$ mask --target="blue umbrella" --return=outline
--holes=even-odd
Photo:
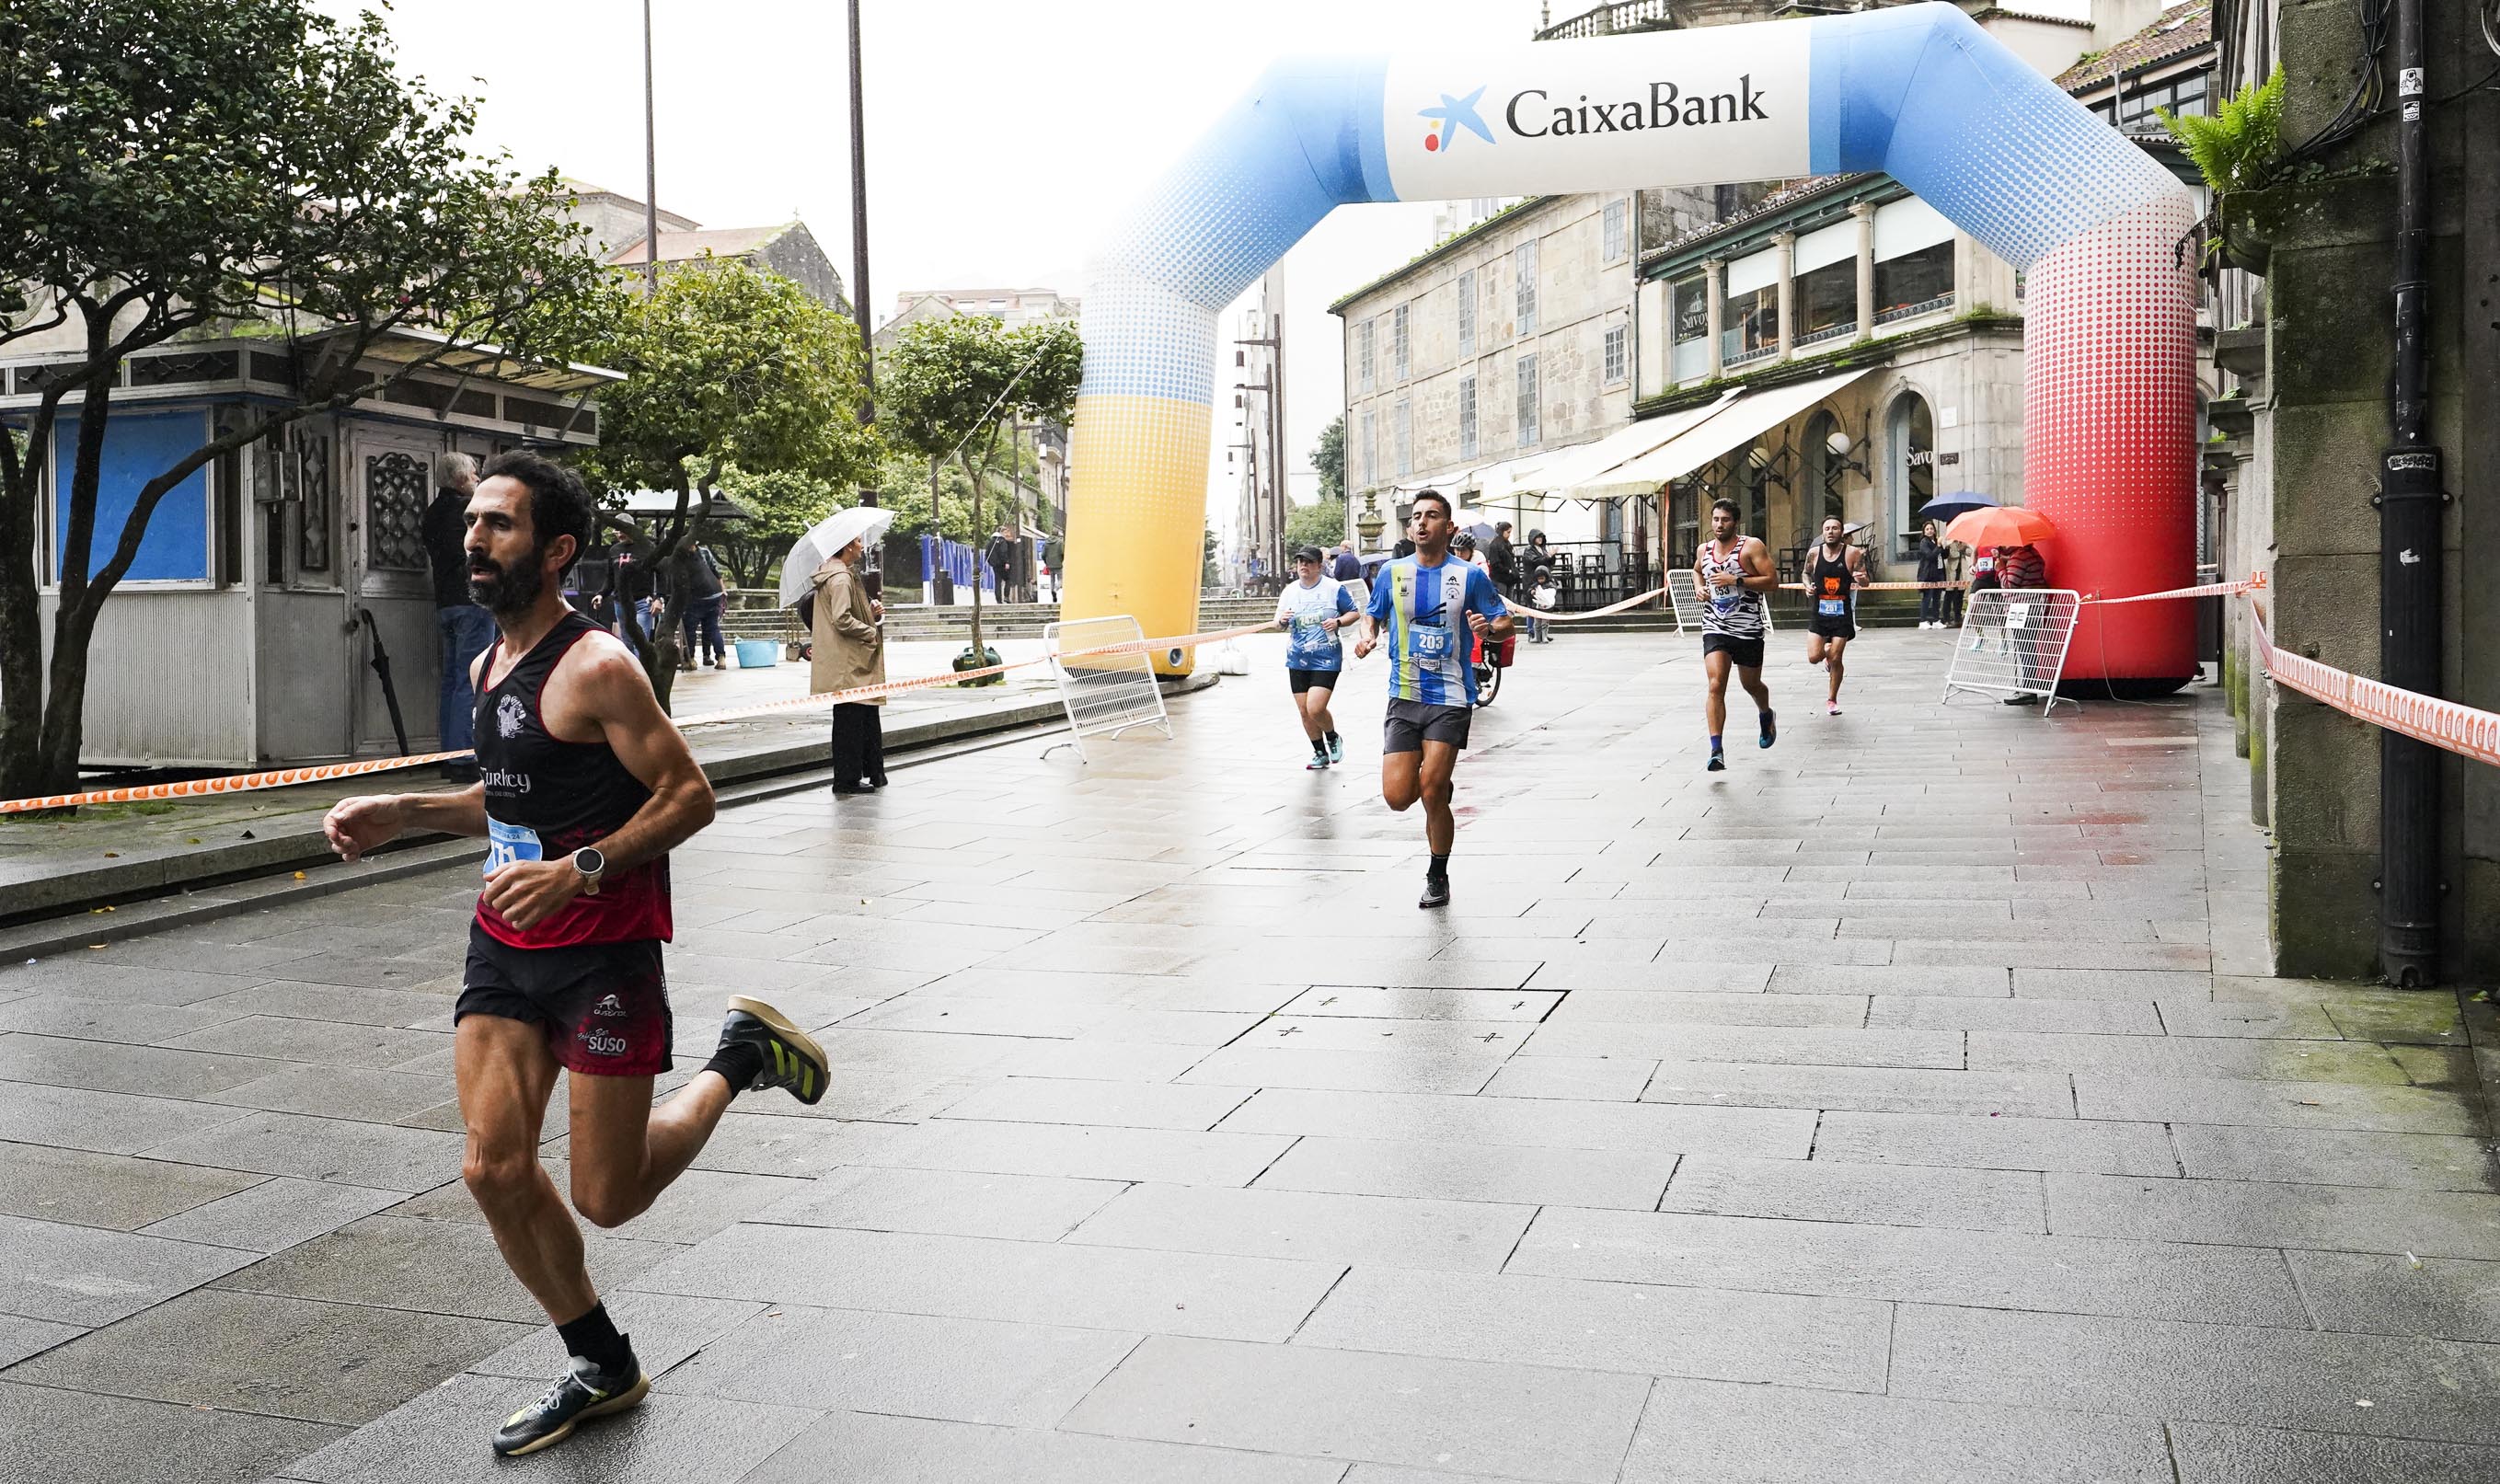
[[[1916,512],[1916,518],[1923,521],[1931,519],[1946,523],[1970,511],[1996,507],[1998,502],[1972,491],[1957,491],[1931,499]]]

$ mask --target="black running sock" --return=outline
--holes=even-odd
[[[569,1354],[588,1359],[604,1372],[612,1373],[631,1367],[635,1361],[628,1338],[616,1330],[603,1303],[572,1321],[558,1325],[559,1334]]]
[[[1448,873],[1448,854],[1432,854],[1428,871],[1428,880],[1446,880]]]
[[[1332,730],[1324,734],[1324,741],[1331,744],[1334,744],[1340,742],[1340,735]]]
[[[722,1045],[706,1065],[705,1070],[717,1072],[727,1080],[734,1094],[746,1091],[765,1065],[765,1056],[761,1047],[753,1042],[740,1040]]]

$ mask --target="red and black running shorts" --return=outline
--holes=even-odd
[[[504,943],[473,921],[462,992],[455,1003],[454,1023],[471,1014],[485,1014],[543,1026],[551,1054],[570,1072],[589,1075],[654,1075],[672,1068],[673,1018],[667,996],[660,940],[645,940],[524,949]]]

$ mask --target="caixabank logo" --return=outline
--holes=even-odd
[[[1713,92],[1690,91],[1679,82],[1659,79],[1648,83],[1646,96],[1609,102],[1579,93],[1576,103],[1555,104],[1548,89],[1531,87],[1513,93],[1499,115],[1511,135],[1526,139],[1618,133],[1771,119],[1763,92],[1755,86],[1752,74],[1739,74],[1733,87]],[[1472,133],[1489,145],[1497,141],[1478,110],[1487,86],[1481,85],[1462,97],[1442,92],[1437,105],[1417,111],[1429,123],[1423,146],[1428,152],[1440,153],[1456,144],[1462,132]]]

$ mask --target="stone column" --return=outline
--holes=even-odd
[[[1794,250],[1796,233],[1783,232],[1773,236],[1774,249],[1779,253],[1776,297],[1776,313],[1778,320],[1777,360],[1784,362],[1792,357],[1794,340]]]
[[[1875,204],[1862,201],[1853,205],[1849,210],[1858,222],[1857,287],[1858,340],[1871,339],[1874,331]]]
[[[1704,261],[1702,267],[1705,275],[1707,361],[1706,379],[1715,380],[1725,374],[1722,346],[1722,336],[1725,317],[1724,280],[1724,260],[1714,257]]]

